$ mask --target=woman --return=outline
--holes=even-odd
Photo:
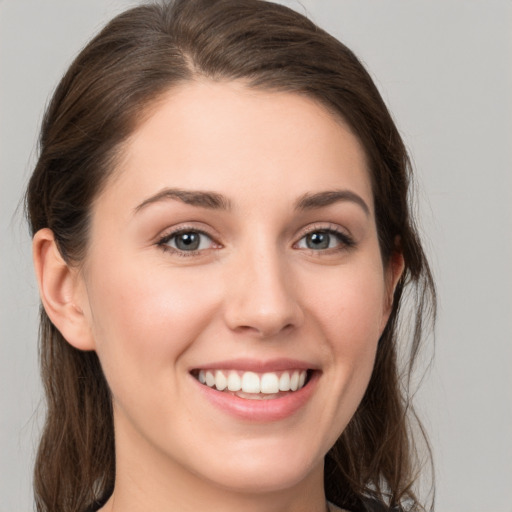
[[[407,415],[410,406],[397,365],[397,326],[402,295],[407,286],[417,291],[418,303],[411,347],[411,366],[419,346],[423,316],[434,303],[434,284],[409,212],[408,195],[409,167],[405,147],[370,77],[350,50],[300,15],[284,7],[256,0],[179,0],[170,4],[138,7],[118,16],[81,52],[57,88],[42,125],[40,156],[26,195],[34,243],[34,261],[41,294],[41,359],[49,410],[35,468],[36,501],[39,511],[186,511],[208,506],[212,510],[299,511],[351,510],[423,509],[412,489],[416,468]]]

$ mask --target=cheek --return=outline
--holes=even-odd
[[[359,268],[341,268],[336,271],[336,275],[329,275],[320,281],[316,280],[315,293],[310,293],[309,306],[313,312],[311,316],[318,319],[319,326],[327,333],[333,349],[345,352],[364,351],[367,344],[372,347],[378,340],[385,311],[385,288],[382,270],[376,265]]]
[[[333,389],[339,389],[338,401],[343,405],[339,410],[344,411],[356,408],[368,384],[373,368],[376,351],[381,332],[381,328],[385,310],[385,287],[383,273],[379,265],[370,265],[361,268],[337,269],[338,275],[325,280],[322,284],[323,293],[318,292],[310,297],[311,318],[316,319],[316,328],[322,331],[323,349],[331,362],[331,374],[329,378],[333,385]]]
[[[158,369],[177,364],[180,356],[194,341],[210,319],[216,300],[211,290],[205,289],[200,278],[190,279],[182,273],[174,273],[168,268],[162,268],[161,264],[145,266],[117,260],[116,265],[101,268],[101,272],[92,271],[89,281],[95,285],[89,289],[93,333],[97,352],[110,385],[115,389],[115,382],[134,380],[152,382],[162,375],[169,377],[169,372],[159,373]]]

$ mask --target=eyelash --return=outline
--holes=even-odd
[[[313,225],[305,230],[298,241],[293,245],[295,246],[299,244],[306,236],[318,233],[326,234],[334,237],[339,241],[339,246],[331,248],[327,248],[322,250],[306,249],[313,253],[318,253],[322,254],[331,253],[329,254],[345,251],[354,248],[356,244],[355,240],[345,232],[340,230],[337,226],[329,225]]]
[[[339,243],[338,247],[317,250],[309,248],[305,249],[312,253],[322,254],[345,251],[355,247],[356,243],[352,237],[333,226],[313,226],[306,230],[294,245],[295,248],[306,236],[319,233],[335,236]],[[191,257],[200,255],[205,249],[194,250],[186,251],[171,247],[167,244],[174,238],[184,234],[191,233],[207,237],[216,248],[220,248],[222,246],[216,243],[213,237],[205,231],[194,227],[182,227],[165,235],[158,240],[156,245],[164,251],[173,253],[181,257]]]
[[[170,252],[177,255],[181,257],[188,257],[200,255],[205,249],[185,251],[175,248],[169,246],[168,244],[172,239],[181,235],[189,233],[198,234],[206,237],[211,240],[212,243],[220,248],[220,244],[217,244],[213,238],[210,234],[202,230],[195,227],[181,227],[165,235],[157,241],[156,245],[166,252]]]

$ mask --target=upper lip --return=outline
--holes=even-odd
[[[233,359],[221,361],[217,361],[201,365],[195,366],[190,370],[228,370],[251,371],[257,373],[271,372],[291,370],[313,370],[318,368],[310,362],[301,361],[296,359],[282,358],[267,360],[260,360],[244,358]]]

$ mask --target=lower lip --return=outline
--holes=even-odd
[[[281,397],[272,399],[245,399],[229,393],[218,391],[203,384],[193,377],[200,390],[209,402],[222,411],[243,420],[254,422],[267,422],[278,421],[291,416],[304,406],[312,396],[319,377],[319,372],[315,371],[310,377],[306,385],[298,391],[292,392]]]

